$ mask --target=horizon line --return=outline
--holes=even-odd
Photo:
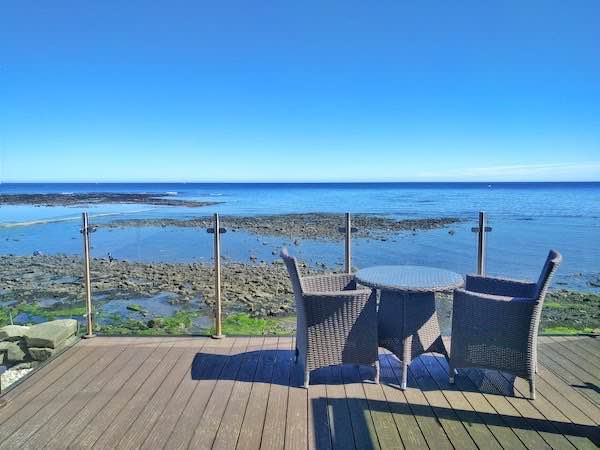
[[[427,183],[432,184],[450,183],[465,184],[495,184],[518,183],[526,184],[529,183],[600,183],[600,180],[530,180],[526,181],[520,180],[436,180],[415,180],[411,181],[375,180],[371,181],[341,180],[335,181],[331,180],[313,181],[222,181],[201,181],[193,180],[179,181],[133,180],[89,181],[74,181],[70,180],[64,181],[21,180],[17,181],[0,181],[0,185],[5,184],[423,184]]]

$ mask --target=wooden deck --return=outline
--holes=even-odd
[[[301,389],[301,373],[292,363],[292,338],[229,338],[217,341],[206,338],[98,338],[82,341],[5,394],[6,405],[0,409],[0,449],[85,448],[145,448],[284,449],[416,448],[451,449],[596,448],[600,443],[600,339],[589,337],[544,337],[540,339],[540,368],[538,378],[538,400],[530,401],[522,397],[528,392],[526,383],[494,372],[462,371],[455,387],[447,383],[447,365],[443,358],[425,354],[411,365],[408,391],[398,390],[399,365],[390,354],[381,353],[382,384],[374,385],[370,368],[335,367],[313,372],[311,389]]]

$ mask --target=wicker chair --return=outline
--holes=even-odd
[[[379,384],[379,373],[377,327],[376,294],[370,289],[358,289],[353,275],[343,274],[327,274],[311,276],[301,276],[296,260],[284,248],[280,254],[287,268],[292,284],[295,300],[297,318],[296,339],[296,364],[299,360],[304,366],[304,387],[308,389],[311,370],[337,364],[352,364],[369,365],[375,367],[375,382]]]
[[[537,370],[537,339],[539,323],[544,300],[553,275],[563,258],[558,252],[551,249],[537,283],[480,276],[467,276],[465,288],[456,290],[454,294],[453,307],[451,352],[450,359],[450,381],[453,383],[457,368],[471,367],[492,369],[502,371],[524,378],[529,381],[531,399],[535,399],[535,374]]]

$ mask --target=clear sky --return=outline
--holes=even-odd
[[[553,0],[501,1],[271,1],[93,0],[53,1],[0,0],[0,181],[289,181],[600,180],[600,1]]]

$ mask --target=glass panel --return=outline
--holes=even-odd
[[[27,214],[33,214],[30,208],[6,207],[0,220],[0,240],[2,244],[0,258],[0,372],[7,370],[2,374],[1,385],[3,390],[76,342],[78,336],[84,332],[85,307],[82,283],[83,272],[82,239],[78,217],[74,216],[64,220],[55,221],[39,211],[36,220],[30,220]]]
[[[92,217],[93,223],[99,227],[92,237],[92,282],[96,329],[99,334],[112,335],[157,335],[208,334],[212,325],[212,312],[207,303],[213,296],[213,273],[210,261],[212,250],[212,236],[205,231],[211,220],[205,211],[192,215],[187,211],[187,215],[179,217],[176,210],[160,209],[144,214],[134,214],[117,217]]]

